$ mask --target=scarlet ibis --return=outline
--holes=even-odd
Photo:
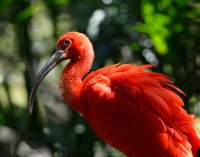
[[[32,113],[34,99],[38,86],[47,74],[57,65],[61,62],[67,59],[71,60],[61,73],[59,83],[59,88],[65,102],[82,114],[97,134],[105,141],[122,152],[129,157],[137,156],[138,157],[197,157],[200,150],[200,137],[193,127],[195,120],[193,115],[189,115],[182,107],[184,104],[181,98],[174,91],[183,92],[173,85],[171,79],[164,75],[156,72],[145,71],[146,67],[151,69],[152,65],[146,65],[138,66],[131,64],[117,64],[106,67],[90,73],[85,77],[92,65],[94,57],[93,47],[86,35],[76,32],[69,32],[60,37],[57,43],[57,49],[55,53],[42,69],[36,79],[30,94],[29,105],[29,114]]]

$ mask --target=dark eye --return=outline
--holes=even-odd
[[[66,39],[64,42],[65,45],[69,45],[71,42],[71,40],[70,39]]]

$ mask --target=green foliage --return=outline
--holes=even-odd
[[[28,96],[35,78],[38,72],[56,49],[56,42],[60,35],[66,32],[73,30],[79,31],[87,34],[93,43],[96,55],[92,70],[111,64],[119,62],[141,64],[153,64],[157,65],[153,70],[169,75],[173,80],[177,86],[185,92],[186,96],[181,95],[185,103],[185,109],[191,113],[200,113],[199,104],[200,80],[200,3],[196,1],[178,0],[146,0],[136,1],[128,0],[124,1],[120,0],[107,0],[97,1],[87,0],[83,1],[73,0],[1,0],[0,3],[0,112],[0,134],[4,133],[4,138],[0,137],[0,156],[29,156],[35,154],[49,153],[49,156],[61,157],[62,156],[72,157],[81,156],[85,157],[96,156],[115,156],[122,157],[124,155],[106,144],[95,134],[82,116],[63,103],[62,99],[57,88],[57,83],[59,75],[66,62],[61,64],[48,75],[39,88],[34,107],[33,115],[29,116],[27,113],[27,106]]]
[[[2,111],[0,111],[0,124],[4,124],[6,121]]]

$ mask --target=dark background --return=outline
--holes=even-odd
[[[42,83],[37,93],[33,114],[30,117],[27,112],[27,106],[28,96],[36,76],[45,63],[55,51],[57,39],[64,33],[74,30],[84,33],[91,39],[96,53],[96,57],[92,69],[93,70],[115,63],[121,62],[126,63],[130,62],[138,65],[151,63],[156,65],[153,71],[161,72],[171,77],[176,85],[185,92],[186,96],[180,95],[183,99],[185,103],[184,108],[190,113],[200,114],[200,99],[199,95],[200,91],[200,2],[193,0],[82,0],[10,0],[0,0],[0,156],[3,157],[74,157],[106,157],[111,156],[122,157],[124,155],[106,144],[95,134],[81,115],[72,109],[63,102],[58,90],[57,85],[59,75],[66,62],[63,63],[54,69],[45,79]]]

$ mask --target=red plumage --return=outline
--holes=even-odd
[[[144,72],[144,69],[152,67],[152,65],[137,66],[130,64],[123,64],[121,65],[117,64],[96,71],[91,73],[83,80],[82,99],[78,100],[84,106],[84,110],[80,110],[77,108],[84,116],[98,135],[104,140],[110,144],[123,152],[128,156],[135,154],[140,157],[147,156],[155,157],[170,156],[191,156],[192,152],[191,151],[192,145],[200,145],[199,139],[199,144],[192,142],[192,139],[187,139],[189,133],[193,132],[194,138],[198,138],[192,126],[193,122],[193,118],[184,111],[180,106],[183,106],[183,102],[180,98],[171,88],[174,88],[180,92],[181,92],[178,88],[172,85],[172,81],[167,77],[165,75],[153,72]]]
[[[135,156],[140,157],[197,157],[197,151],[200,147],[200,139],[197,133],[193,127],[194,121],[193,116],[188,114],[182,107],[184,104],[182,100],[173,90],[184,93],[172,84],[171,79],[162,74],[144,70],[153,66],[151,65],[138,66],[131,64],[115,64],[92,72],[84,78],[84,76],[88,71],[93,61],[94,55],[92,45],[86,36],[80,33],[75,32],[71,32],[62,36],[58,42],[58,49],[62,49],[62,53],[66,55],[65,59],[71,59],[71,62],[66,66],[61,75],[59,85],[62,96],[67,104],[82,113],[91,126],[98,135],[109,144],[125,153],[129,157]],[[70,40],[70,44],[65,46],[66,40]]]

